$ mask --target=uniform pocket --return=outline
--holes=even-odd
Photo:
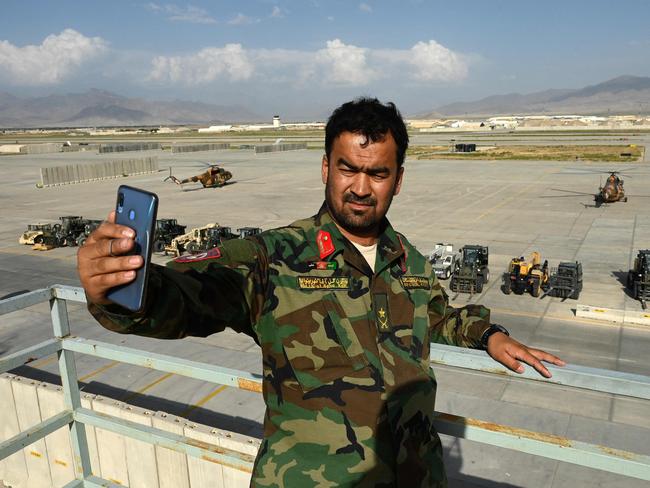
[[[339,334],[346,328],[340,324],[344,318],[329,310],[336,311],[336,298],[332,292],[325,294],[322,299],[312,304],[307,310],[303,310],[301,319],[296,321],[299,324],[294,333],[282,338],[283,348],[297,380],[305,392],[315,389],[362,368],[364,364],[357,360],[353,360],[348,354]]]

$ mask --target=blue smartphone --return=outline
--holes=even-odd
[[[133,312],[140,312],[144,307],[153,242],[158,204],[158,198],[156,194],[143,190],[125,185],[118,187],[116,209],[116,223],[130,227],[135,231],[135,246],[130,254],[143,256],[144,265],[136,271],[136,278],[130,283],[112,288],[107,294],[107,298],[117,304]]]

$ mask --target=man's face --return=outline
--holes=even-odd
[[[322,180],[325,185],[326,201],[330,211],[336,222],[349,233],[361,237],[367,237],[376,235],[378,225],[389,209],[393,196],[399,194],[404,168],[398,168],[397,159],[397,146],[389,131],[381,141],[371,142],[363,135],[344,131],[334,140],[329,160],[325,154],[322,161]]]

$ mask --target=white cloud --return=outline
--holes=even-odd
[[[212,47],[203,49],[194,55],[183,57],[179,56],[173,57],[158,56],[152,61],[153,66],[149,77],[151,81],[176,83],[194,85],[209,83],[219,79],[226,78],[232,81],[240,81],[249,79],[254,71],[254,67],[245,51],[240,44],[228,44],[221,48]]]
[[[15,46],[7,41],[0,41],[0,78],[16,84],[35,85],[55,84],[70,76],[77,68],[106,51],[108,43],[99,37],[87,37],[72,29],[66,29],[59,34],[53,34],[45,38],[40,45],[29,45],[22,47]]]
[[[363,12],[370,13],[374,10],[372,8],[369,4],[365,3],[360,3],[359,5],[359,9]]]
[[[414,69],[415,78],[424,81],[451,81],[463,79],[467,76],[467,66],[460,56],[431,39],[428,43],[424,42],[419,42],[412,47],[410,51],[410,62]]]
[[[280,83],[298,86],[365,86],[377,81],[386,80],[424,84],[436,81],[445,82],[457,81],[467,77],[468,65],[465,57],[452,51],[433,40],[419,42],[409,49],[372,49],[346,44],[338,38],[326,42],[325,47],[314,51],[278,49],[245,49],[241,44],[229,44],[224,47],[208,47],[194,54],[171,57],[159,56],[154,59],[152,70],[148,78],[163,83],[194,85],[210,83],[217,80],[243,81],[253,79],[269,83]]]
[[[239,13],[234,17],[228,21],[228,24],[233,25],[247,25],[257,23],[261,20],[258,19],[249,17],[241,13]]]
[[[150,3],[146,5],[149,10],[166,14],[168,19],[174,21],[186,22],[198,24],[216,24],[217,20],[210,16],[206,10],[202,8],[189,5],[185,7],[180,7],[174,4],[169,4],[161,5],[154,3]]]
[[[367,56],[368,49],[351,45],[347,45],[338,39],[326,42],[326,48],[316,52],[316,61],[320,64],[324,65],[324,73],[325,81],[337,84],[350,85],[364,85],[371,81],[377,75],[367,64]]]
[[[283,18],[284,16],[284,14],[281,8],[276,5],[274,5],[270,17],[275,18]]]

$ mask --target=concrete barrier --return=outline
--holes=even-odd
[[[4,374],[0,376],[0,411],[3,413],[0,416],[0,442],[5,441],[21,432],[16,411],[16,404],[13,393],[12,386],[13,375],[8,374]],[[28,474],[24,452],[21,450],[1,461],[0,462],[0,480],[3,480],[11,486],[17,486],[23,480],[27,480]]]
[[[63,143],[43,143],[41,144],[27,144],[22,147],[20,151],[23,154],[40,154],[55,153],[62,152]]]
[[[178,488],[249,487],[251,474],[127,437],[102,429],[85,426],[93,475],[133,488]],[[3,482],[13,488],[43,488],[64,486],[74,479],[71,444],[68,429],[62,428],[0,462],[0,487]],[[3,373],[0,378],[0,441],[7,440],[26,428],[64,410],[62,387]],[[153,412],[105,397],[82,393],[81,400],[82,407],[175,433],[213,445],[255,455],[261,440],[195,423],[163,412]]]
[[[307,149],[307,143],[288,143],[286,144],[281,144],[259,145],[255,145],[255,154],[262,153],[296,150]]]
[[[210,151],[221,150],[230,148],[230,143],[207,143],[205,144],[175,145],[177,144],[171,145],[171,152],[174,153],[196,152],[201,151]]]
[[[161,143],[121,143],[119,144],[101,144],[99,148],[99,153],[106,153],[121,152],[136,151],[157,150],[161,149]]]
[[[66,184],[79,183],[140,174],[154,173],[158,171],[158,158],[154,156],[145,158],[133,159],[113,160],[90,164],[82,164],[40,168],[41,181],[39,186],[43,187],[56,186]]]
[[[27,378],[15,377],[10,381],[16,406],[16,413],[20,430],[24,431],[42,422],[37,392],[38,382]],[[37,488],[53,486],[52,478],[50,474],[49,461],[45,439],[40,439],[23,449],[28,476],[23,485],[27,488]]]
[[[190,483],[187,456],[178,452],[159,446],[155,446],[156,454],[158,461],[158,469],[160,484],[160,488],[190,488]],[[157,412],[153,418],[153,427],[180,435],[184,435],[184,420],[179,417],[162,412]]]
[[[629,311],[584,305],[578,304],[576,307],[576,316],[579,317],[622,324],[646,325],[650,326],[650,312]]]

